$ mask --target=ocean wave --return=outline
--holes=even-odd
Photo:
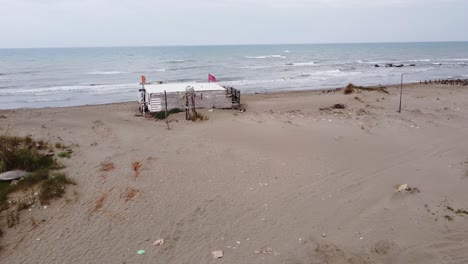
[[[341,77],[354,75],[361,74],[363,73],[359,71],[343,71],[339,69],[335,69],[337,70],[316,71],[316,72],[307,73],[303,73],[302,72],[301,77],[315,76],[332,77]]]
[[[41,96],[52,95],[56,93],[52,92],[48,91],[50,92],[37,92],[32,94],[35,96]]]
[[[167,70],[165,69],[157,69],[154,71],[159,72],[164,72]]]
[[[429,59],[389,59],[387,60],[379,60],[373,61],[359,60],[355,61],[356,63],[361,64],[369,64],[374,65],[376,64],[381,65],[390,64],[388,63],[397,64],[402,64],[410,62],[430,62],[433,60]]]
[[[179,67],[169,68],[165,70],[167,71],[173,71],[184,70],[201,69],[208,68],[211,66],[194,65],[196,66],[191,66]]]
[[[235,67],[233,68],[240,69],[260,69],[273,68],[277,66],[267,65],[249,65],[247,66],[243,66]]]
[[[185,60],[181,59],[177,59],[175,60],[171,60],[165,62],[167,63],[174,64],[186,62]]]
[[[447,59],[441,59],[441,61],[467,61],[468,63],[468,58],[451,58]]]
[[[370,64],[374,65],[377,64],[382,65],[380,64],[394,63],[398,63],[394,61],[388,62],[390,61],[367,61],[359,60],[357,61],[356,62],[356,63],[363,64]]]
[[[286,53],[290,53],[292,51],[286,50],[282,52]]]
[[[28,94],[45,93],[49,93],[53,94],[67,92],[74,92],[101,91],[112,90],[130,88],[135,88],[139,87],[137,83],[130,84],[119,84],[111,85],[113,84],[103,85],[84,85],[62,86],[42,87],[27,89],[0,89],[0,95],[21,95]]]
[[[44,98],[42,99],[38,98],[26,100],[16,100],[12,102],[21,103],[31,103],[48,102],[65,101],[69,101],[72,99],[69,97],[63,97],[61,98]]]
[[[279,79],[275,79],[259,80],[240,80],[232,81],[222,82],[223,85],[232,86],[242,86],[249,85],[264,84],[269,83],[282,82],[286,80],[283,78]]]
[[[127,94],[132,92],[136,92],[138,90],[134,89],[115,89],[111,90],[102,90],[92,91],[88,94],[95,95],[108,95],[123,94]]]
[[[24,74],[35,75],[39,73],[41,73],[41,71],[39,70],[26,70],[24,71],[13,72],[5,73],[0,73],[1,76],[14,75],[20,75]]]
[[[94,72],[89,72],[86,74],[91,75],[113,75],[124,74],[127,72],[117,71],[92,71]]]
[[[412,59],[414,60],[409,60],[407,61],[414,62],[430,62],[433,60],[429,59]]]
[[[316,63],[312,61],[310,62],[304,62],[290,63],[285,64],[288,66],[311,66],[316,65]]]
[[[434,67],[422,68],[418,68],[410,67],[412,68],[405,69],[405,71],[414,72],[423,72],[428,71],[432,69],[434,69]]]
[[[264,56],[246,56],[243,58],[250,59],[271,59],[280,58],[282,59],[287,58],[285,56],[281,55],[268,55]]]

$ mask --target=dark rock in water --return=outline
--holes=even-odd
[[[0,174],[0,181],[7,181],[16,180],[21,178],[27,175],[28,174],[26,171],[16,170],[15,171],[11,171],[5,172]]]
[[[417,65],[415,64],[410,64],[409,66],[413,67]]]
[[[395,65],[393,66],[395,67],[403,67],[403,64],[397,64]]]
[[[389,63],[384,66],[388,67],[393,67],[393,64],[391,63]]]
[[[345,105],[343,104],[336,104],[332,107],[335,109],[345,109]]]
[[[381,67],[377,64],[375,64],[375,67]]]

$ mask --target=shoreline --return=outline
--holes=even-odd
[[[317,92],[328,91],[333,91],[338,92],[346,87],[335,87],[333,88],[326,88],[290,90],[281,90],[269,92],[256,92],[242,93],[241,96],[249,97],[253,95],[257,95],[261,94],[265,95],[272,94],[270,95],[280,94],[284,94],[305,93],[305,94]],[[101,106],[110,105],[129,104],[133,102],[138,102],[135,100],[128,100],[130,101],[116,102],[97,104],[90,104],[71,106],[62,106],[40,107],[27,107],[7,109],[1,109],[0,107],[0,112],[3,111],[26,110],[39,109],[62,109],[71,108],[86,107]],[[400,87],[400,84],[389,84],[391,85],[386,85],[378,86],[380,85],[364,86],[360,86],[358,87],[371,88],[389,88]],[[404,83],[402,87],[412,87],[421,83],[413,82],[415,83]],[[137,94],[137,92],[134,93]]]
[[[468,86],[410,84],[404,86],[402,113],[397,113],[400,95],[399,86],[387,87],[387,92],[358,90],[346,95],[342,92],[305,91],[246,95],[243,102],[247,104],[247,111],[205,109],[198,111],[209,119],[195,122],[185,120],[185,113],[169,115],[169,124],[139,115],[136,102],[57,108],[0,110],[0,135],[25,136],[71,147],[70,158],[56,158],[65,166],[64,173],[77,184],[67,188],[64,197],[47,205],[36,204],[21,211],[18,222],[14,227],[6,228],[7,211],[0,212],[3,235],[0,239],[0,262],[15,264],[40,263],[212,263],[220,261],[226,264],[248,263],[257,264],[310,263],[384,263],[437,264],[447,262],[468,262],[468,228],[468,159]],[[211,252],[223,250],[223,259],[214,260]],[[134,167],[136,162],[142,166],[137,176]],[[103,164],[112,164],[111,169],[103,170]],[[123,199],[130,190],[133,196]],[[100,210],[96,210],[97,201],[101,202]],[[154,245],[163,238],[164,244]],[[407,183],[408,188],[397,188]]]

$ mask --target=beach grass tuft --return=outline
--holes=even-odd
[[[21,170],[27,172],[25,176],[13,182],[0,182],[0,211],[10,208],[10,204],[6,203],[9,195],[13,193],[22,192],[36,188],[40,191],[40,195],[39,199],[41,203],[47,203],[52,197],[60,197],[64,192],[65,184],[75,184],[62,173],[55,173],[51,175],[51,171],[62,169],[63,165],[59,164],[53,156],[46,153],[47,149],[52,145],[42,140],[36,141],[29,136],[23,137],[4,135],[0,135],[0,173],[15,170]],[[35,197],[32,192],[31,195],[23,195],[17,202],[17,211],[24,209],[35,202]],[[61,157],[69,157],[72,151],[67,149]]]
[[[70,158],[71,156],[71,152],[72,154],[71,150],[66,150],[68,151],[61,151],[58,155],[58,157],[63,158]]]
[[[40,169],[53,167],[57,164],[53,157],[40,153],[39,151],[45,144],[43,141],[42,143],[32,141],[29,137],[15,137],[2,135],[4,136],[0,136],[0,173],[7,171],[14,170],[36,171]]]
[[[62,197],[65,192],[65,187],[70,184],[75,185],[76,183],[68,178],[64,173],[55,173],[50,177],[46,180],[41,183],[40,188],[39,201],[40,199],[41,204],[49,204],[50,200]]]

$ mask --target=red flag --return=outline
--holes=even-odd
[[[213,75],[209,74],[208,73],[208,78],[209,82],[217,82],[217,80]]]

